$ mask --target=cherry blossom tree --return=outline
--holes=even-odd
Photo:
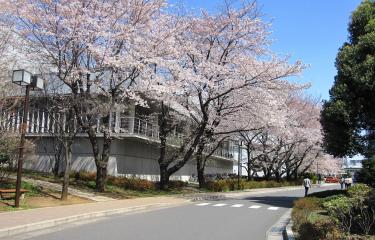
[[[280,121],[278,125],[269,125],[257,132],[246,135],[242,134],[243,138],[247,144],[248,155],[248,165],[252,165],[253,172],[262,171],[265,178],[275,177],[279,181],[283,175],[289,180],[293,177],[297,179],[298,175],[308,171],[318,157],[324,153],[321,147],[321,127],[319,121],[320,106],[315,100],[293,93],[289,97],[285,103],[284,114],[284,121]]]
[[[255,3],[246,4],[238,9],[228,3],[222,11],[216,15],[211,15],[205,12],[198,16],[183,18],[188,22],[186,30],[178,36],[175,47],[178,58],[168,65],[158,66],[162,70],[163,76],[167,75],[160,83],[157,90],[164,89],[168,95],[191,120],[194,128],[179,148],[167,157],[166,150],[167,146],[166,141],[168,131],[164,130],[169,118],[164,114],[160,122],[161,152],[159,160],[161,179],[161,186],[167,185],[169,176],[177,171],[195,154],[197,161],[197,168],[200,185],[205,184],[203,175],[206,158],[204,154],[204,148],[212,142],[221,143],[219,135],[225,135],[238,130],[228,123],[235,122],[235,116],[239,117],[241,111],[246,112],[244,106],[256,91],[271,89],[284,89],[289,87],[288,83],[282,80],[289,76],[299,73],[302,68],[300,63],[289,65],[286,59],[279,59],[267,50],[269,44],[267,24],[263,23],[258,17]],[[170,96],[171,91],[175,96]]]
[[[63,83],[67,94],[73,94],[74,100],[71,106],[75,113],[80,126],[88,135],[90,140],[97,170],[96,191],[104,191],[111,144],[113,137],[111,130],[111,112],[120,107],[125,100],[141,103],[138,93],[142,91],[137,83],[140,79],[149,77],[143,75],[143,69],[149,66],[148,59],[154,57],[157,52],[157,48],[154,44],[153,37],[154,18],[156,18],[164,4],[163,0],[155,0],[145,1],[141,0],[99,1],[72,0],[52,1],[36,0],[38,1],[20,0],[10,3],[8,18],[12,18],[17,26],[17,32],[28,44],[30,56],[46,66],[49,72],[54,72],[57,76],[57,80]]]
[[[326,175],[335,175],[339,174],[342,168],[343,162],[343,161],[341,158],[337,158],[329,154],[323,154],[318,158],[316,159],[315,164],[317,168],[317,172]],[[311,169],[311,171],[315,170],[316,169]]]

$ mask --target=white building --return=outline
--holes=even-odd
[[[133,105],[126,111],[114,111],[110,118],[112,135],[115,139],[112,142],[110,153],[110,159],[108,165],[108,173],[111,175],[119,175],[144,178],[155,181],[159,179],[159,166],[157,160],[159,156],[158,142],[159,142],[157,121],[153,121],[142,119],[139,114],[141,108]],[[58,130],[55,121],[61,120],[64,124],[65,115],[61,113],[57,113],[51,112],[36,105],[31,105],[28,117],[28,125],[26,137],[34,142],[36,146],[35,154],[31,155],[25,156],[24,168],[40,171],[51,172],[57,158],[56,147],[57,142],[53,134]],[[236,160],[238,148],[233,142],[225,142],[222,147],[217,149],[214,154],[207,163],[206,174],[228,173],[229,174],[233,172],[233,165],[238,163]],[[77,134],[73,145],[72,154],[72,171],[87,171],[94,172],[96,169],[92,152],[92,148],[88,138],[87,134],[82,132]],[[11,112],[1,113],[0,117],[6,119],[0,127],[9,131],[20,131],[22,116],[22,109],[21,107]],[[192,175],[196,175],[196,162],[192,159],[182,168],[170,178],[175,179],[188,180]],[[177,133],[168,139],[169,144],[177,147],[182,138]],[[101,133],[99,131],[100,123],[98,120],[97,131],[99,137]]]

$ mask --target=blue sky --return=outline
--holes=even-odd
[[[291,61],[299,59],[304,63],[310,65],[297,80],[300,82],[308,82],[313,85],[307,92],[313,96],[324,99],[329,99],[329,90],[333,83],[336,72],[334,64],[336,56],[338,50],[347,39],[348,35],[347,28],[351,13],[360,4],[361,0],[258,0],[258,4],[261,8],[261,11],[267,21],[272,21],[272,38],[274,42],[271,47],[273,51],[281,55],[286,55],[291,54]],[[198,10],[202,8],[206,9],[211,12],[215,12],[218,5],[222,4],[222,0],[182,0],[187,7]],[[169,2],[177,2],[173,0]]]

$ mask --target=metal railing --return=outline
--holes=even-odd
[[[115,134],[120,135],[132,135],[159,141],[159,127],[156,121],[150,121],[135,117],[125,116],[120,113],[112,113],[110,117],[110,131]],[[37,109],[31,109],[28,114],[27,134],[33,136],[52,135],[57,134],[61,131],[66,131],[66,117],[64,113],[49,112]],[[22,112],[20,109],[15,111],[3,113],[0,116],[0,131],[16,132],[20,131],[22,123]],[[184,136],[176,131],[172,131],[174,132],[168,136],[167,141],[168,144],[176,146],[180,146],[184,140]],[[214,152],[213,155],[217,157],[229,158],[233,159],[234,154],[227,149],[218,147]],[[99,119],[96,124],[96,129],[97,133],[101,134],[101,123]],[[212,152],[213,148],[209,146],[204,149],[205,154]],[[78,128],[77,120],[75,118],[74,125],[74,129]]]

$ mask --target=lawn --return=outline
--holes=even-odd
[[[82,198],[70,195],[69,196],[67,201],[62,201],[59,199],[60,193],[58,192],[40,188],[32,185],[26,182],[22,182],[22,189],[29,190],[21,200],[19,209],[14,208],[14,200],[15,194],[9,194],[5,196],[0,201],[0,212],[9,211],[22,210],[34,208],[47,207],[75,204],[92,202],[93,201]],[[15,189],[15,180],[11,179],[6,179],[0,182],[0,189]]]

